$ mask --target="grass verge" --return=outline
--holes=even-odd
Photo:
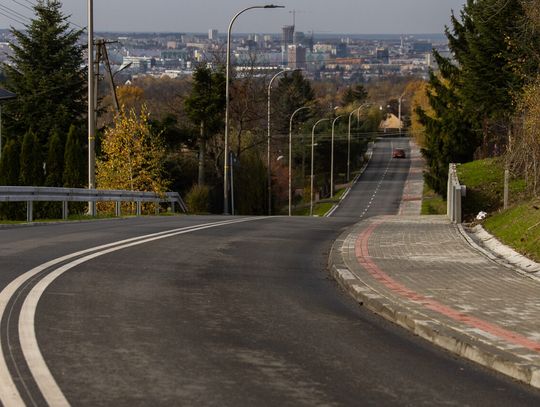
[[[464,219],[472,219],[478,212],[483,211],[490,213],[497,211],[503,204],[504,172],[504,163],[501,159],[493,158],[479,160],[457,166],[459,179],[461,184],[467,186],[467,193],[463,203],[463,211]],[[509,185],[509,193],[510,203],[517,203],[524,198],[525,184],[523,180],[519,179],[511,179]]]
[[[540,199],[537,198],[517,205],[507,210],[496,213],[486,219],[483,225],[487,231],[496,236],[502,242],[535,261],[540,262]]]
[[[422,202],[421,213],[423,215],[442,215],[446,214],[447,208],[447,204],[445,200],[438,194],[430,188],[424,183]]]

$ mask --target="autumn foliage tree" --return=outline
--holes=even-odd
[[[96,167],[98,189],[119,189],[137,191],[150,191],[163,194],[167,189],[168,183],[163,174],[163,162],[165,155],[165,149],[160,135],[153,132],[148,122],[148,115],[144,107],[139,115],[132,109],[128,111],[122,109],[115,119],[114,126],[105,130],[102,146],[102,156],[97,160]]]

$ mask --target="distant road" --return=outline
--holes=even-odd
[[[0,398],[7,405],[25,405],[124,406],[190,405],[215,406],[307,406],[424,405],[487,406],[540,405],[539,393],[445,353],[361,308],[339,289],[326,271],[329,249],[339,234],[362,217],[397,213],[410,160],[391,159],[392,146],[407,147],[406,139],[390,139],[377,143],[370,165],[348,197],[330,218],[193,216],[146,218],[0,229],[0,293],[1,325]]]

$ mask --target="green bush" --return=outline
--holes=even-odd
[[[186,202],[188,209],[190,213],[207,213],[209,210],[209,197],[210,191],[208,186],[204,185],[200,185],[196,184],[191,188],[186,197]]]

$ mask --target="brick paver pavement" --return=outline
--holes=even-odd
[[[373,310],[435,343],[461,355],[540,388],[540,282],[503,266],[489,259],[475,249],[465,240],[457,226],[450,223],[446,217],[394,216],[373,218],[360,223],[336,242],[330,259],[332,272],[343,286],[359,301]]]

